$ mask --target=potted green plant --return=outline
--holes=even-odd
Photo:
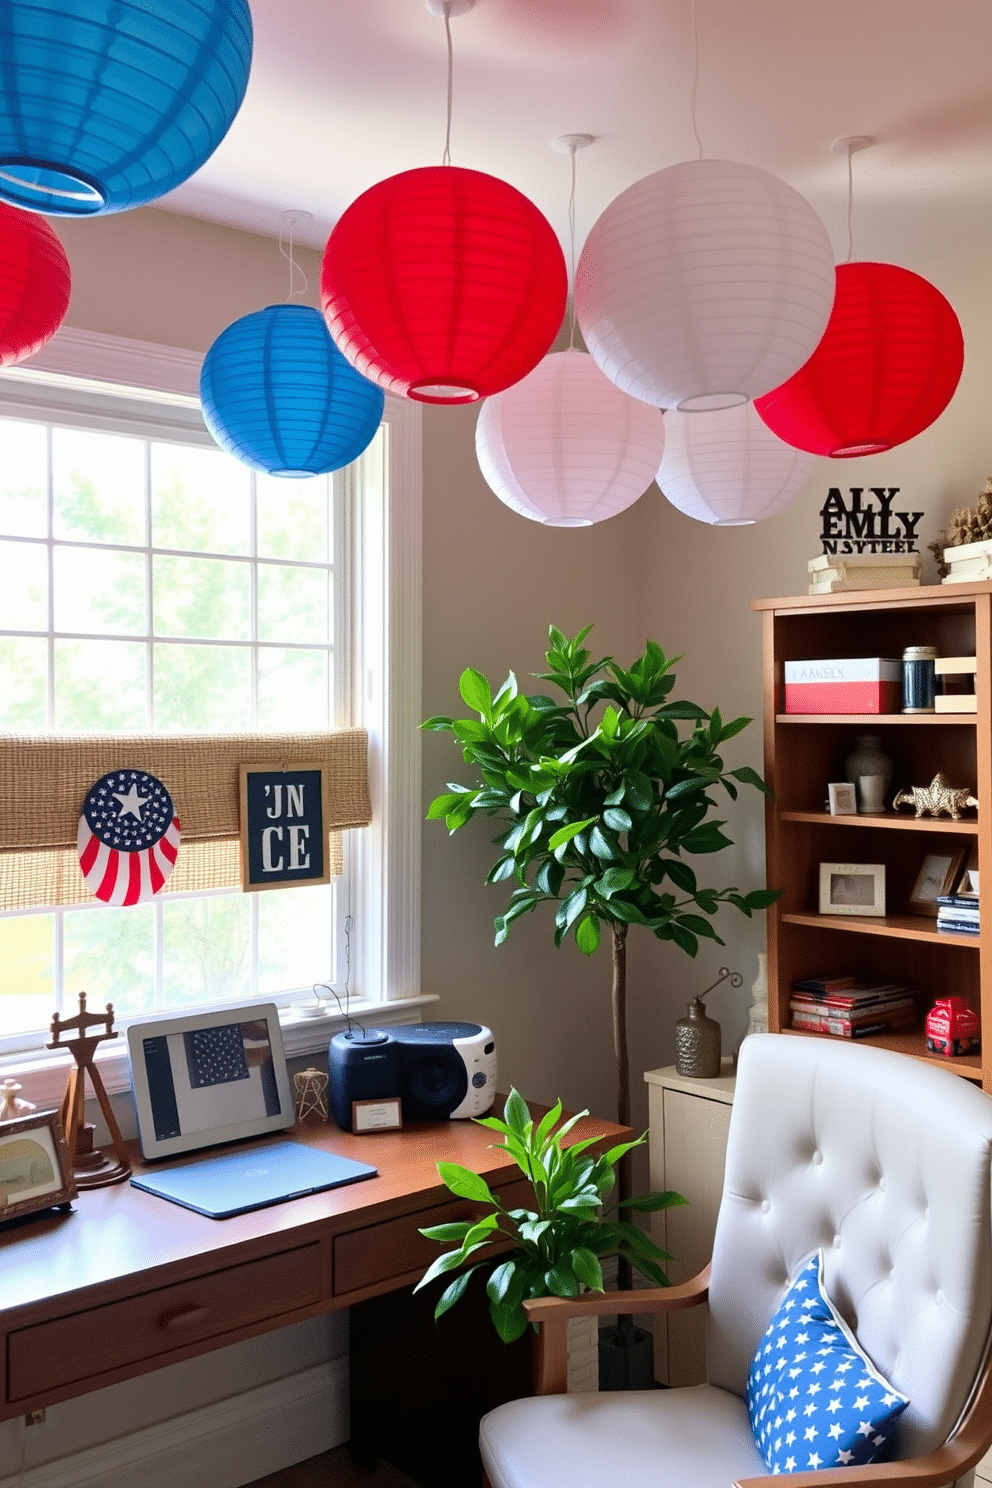
[[[630,1150],[644,1141],[644,1137],[618,1144],[597,1157],[591,1150],[598,1139],[565,1140],[585,1111],[563,1122],[560,1100],[536,1125],[523,1098],[511,1089],[502,1118],[481,1118],[479,1123],[500,1134],[503,1146],[532,1186],[531,1206],[508,1210],[480,1175],[455,1163],[438,1163],[438,1172],[454,1195],[488,1206],[479,1218],[427,1227],[419,1232],[429,1239],[455,1247],[436,1257],[415,1290],[453,1271],[457,1273],[440,1296],[434,1314],[437,1320],[464,1296],[473,1273],[487,1258],[492,1264],[486,1287],[490,1315],[500,1337],[509,1344],[527,1329],[522,1301],[539,1295],[576,1296],[583,1289],[603,1291],[602,1260],[616,1254],[657,1286],[669,1284],[661,1263],[672,1258],[635,1224],[618,1216],[616,1210],[658,1211],[686,1201],[671,1191],[623,1201],[606,1213],[601,1206],[615,1186],[614,1170]],[[499,1240],[502,1250],[493,1258],[490,1248]]]
[[[740,783],[770,794],[761,776],[748,765],[726,770],[719,750],[752,721],[743,716],[724,723],[720,710],[673,698],[677,657],[667,657],[652,640],[627,669],[608,656],[593,660],[583,643],[592,626],[570,639],[552,625],[542,680],[551,683],[563,697],[521,694],[513,671],[495,693],[486,677],[471,667],[461,673],[460,694],[474,718],[431,717],[421,727],[453,733],[477,778],[471,785],[453,782],[431,802],[427,817],[444,821],[452,835],[480,813],[500,821],[499,853],[486,881],[514,883],[507,909],[495,919],[496,945],[504,942],[514,921],[546,902],[556,903],[555,943],[572,936],[583,954],[594,954],[606,929],[612,944],[612,1008],[618,1121],[630,1125],[630,1091],[626,1023],[626,939],[630,926],[641,926],[694,957],[701,938],[724,944],[711,921],[724,902],[748,916],[775,901],[777,890],[702,886],[687,858],[716,852],[732,844],[713,815],[716,789],[736,800]],[[632,1198],[631,1165],[627,1156],[619,1163],[618,1190],[621,1203]],[[632,1286],[629,1258],[621,1254],[617,1284]],[[633,1333],[629,1318],[620,1325],[625,1339]]]

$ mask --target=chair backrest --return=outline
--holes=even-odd
[[[753,1035],[741,1047],[728,1144],[726,1173],[713,1250],[708,1347],[709,1380],[744,1397],[749,1366],[761,1335],[804,1259],[822,1246],[827,1292],[875,1365],[911,1402],[900,1423],[900,1456],[923,1454],[945,1441],[965,1404],[988,1343],[992,1313],[992,1100],[963,1078],[922,1061],[840,1040]]]

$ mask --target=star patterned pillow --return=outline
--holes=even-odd
[[[907,1397],[893,1389],[870,1362],[824,1292],[821,1251],[816,1253],[803,1267],[763,1335],[749,1373],[747,1399],[755,1442],[773,1473],[791,1473],[845,1465],[859,1466],[884,1458],[891,1443],[897,1419],[909,1403]]]

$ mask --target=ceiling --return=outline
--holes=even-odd
[[[590,133],[596,142],[576,157],[576,249],[601,211],[625,187],[653,170],[697,156],[691,105],[696,54],[696,122],[704,155],[751,163],[779,175],[809,199],[827,226],[838,261],[848,256],[846,155],[830,148],[840,136],[870,135],[877,143],[853,157],[853,258],[879,258],[920,270],[942,256],[985,246],[992,240],[992,3],[988,0],[695,0],[696,48],[693,39],[693,0],[476,0],[475,8],[451,21],[454,63],[451,163],[499,175],[526,193],[552,221],[568,254],[569,160],[550,146],[563,133]],[[419,0],[251,0],[256,47],[246,100],[225,141],[193,179],[158,203],[169,210],[277,237],[287,209],[313,214],[295,229],[296,240],[319,249],[343,208],[372,183],[404,169],[441,163],[444,146],[447,54],[444,23]]]

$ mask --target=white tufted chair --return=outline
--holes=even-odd
[[[480,1445],[490,1488],[723,1488],[772,1478],[752,1439],[745,1396],[749,1366],[762,1333],[804,1258],[823,1246],[827,1292],[881,1372],[911,1400],[900,1422],[898,1462],[789,1475],[791,1488],[905,1483],[934,1488],[964,1476],[992,1443],[992,1378],[988,1366],[992,1292],[992,1100],[958,1075],[884,1050],[832,1040],[756,1034],[742,1045],[729,1135],[725,1181],[710,1267],[685,1286],[625,1293],[631,1313],[708,1303],[708,1384],[690,1388],[592,1395],[545,1394],[501,1406],[482,1419]],[[564,1332],[569,1315],[616,1313],[618,1296],[542,1300],[526,1305],[541,1328],[539,1372],[543,1391],[564,1390]]]

